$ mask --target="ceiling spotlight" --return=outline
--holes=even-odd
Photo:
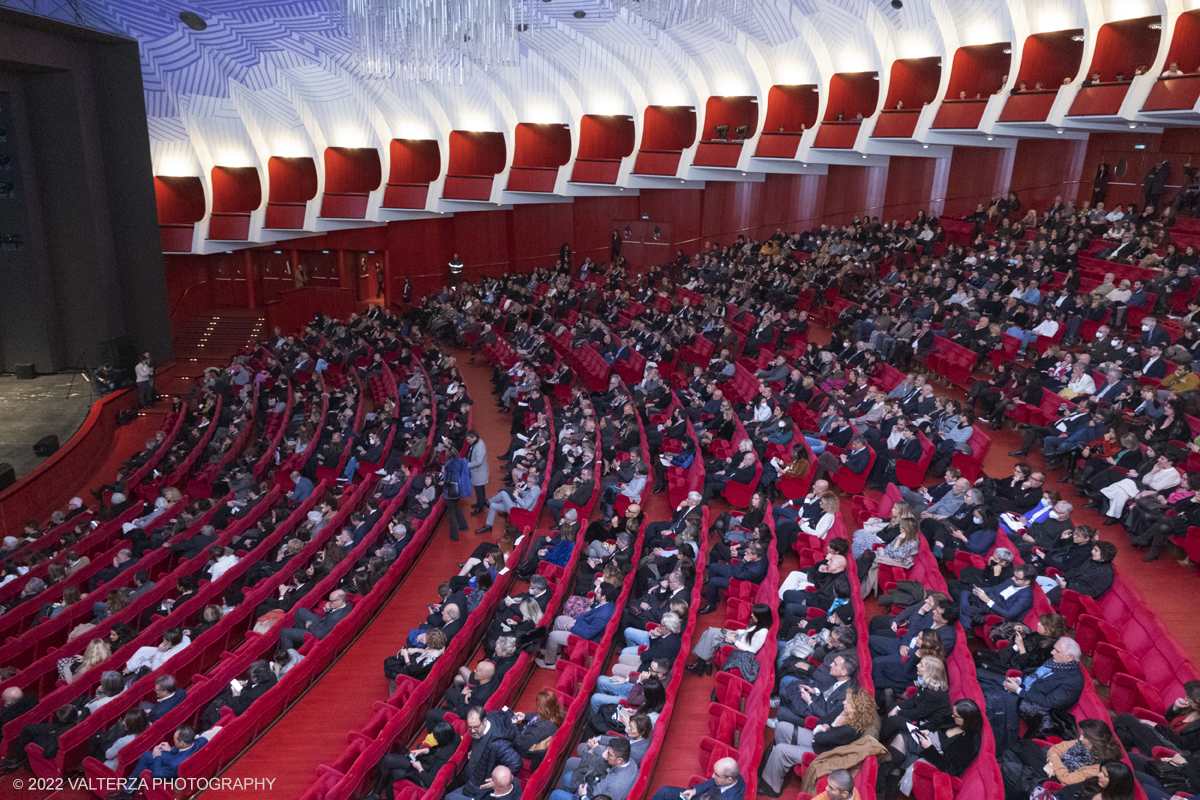
[[[521,23],[516,26],[516,30],[519,32],[525,32],[529,30],[529,25],[526,23]]]
[[[573,14],[574,17],[578,19],[582,19],[587,16],[587,12],[582,10],[576,10]]]
[[[863,154],[862,157],[863,159],[867,159],[867,154]]]
[[[987,136],[986,139],[987,141],[991,141],[995,138],[992,136]]]
[[[723,140],[727,140],[730,126],[727,124],[723,124],[715,126],[715,132],[718,139]]]
[[[1085,41],[1085,37],[1082,35],[1075,35],[1070,38],[1074,42],[1081,42]]]
[[[1064,133],[1064,129],[1062,128],[1057,128],[1056,131],[1056,133],[1060,134]]]
[[[738,126],[735,130],[735,140],[740,141],[744,141],[748,135],[749,127],[748,125]]]
[[[927,144],[923,144],[923,149],[928,149],[929,147],[929,145]]]
[[[179,14],[180,20],[191,29],[198,31],[204,31],[207,27],[207,22],[194,12],[188,11],[184,11]]]
[[[899,10],[903,8],[903,4],[902,0],[891,0],[891,5],[893,9]]]
[[[1011,55],[1013,49],[1009,48],[1003,48],[1002,53],[1007,55]]]
[[[1162,30],[1162,23],[1158,22],[1148,24],[1148,28],[1152,30]]]
[[[1137,128],[1137,124],[1135,123],[1131,123],[1127,126],[1131,129],[1135,129]]]

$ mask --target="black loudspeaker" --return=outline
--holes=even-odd
[[[33,363],[26,363],[22,364],[14,364],[13,368],[15,376],[19,379],[26,380],[31,380],[35,378],[37,373]]]
[[[15,471],[12,465],[8,463],[0,463],[0,490],[5,489],[15,483],[16,480]]]
[[[33,450],[35,455],[41,457],[47,457],[56,452],[60,447],[57,435],[50,435],[41,439],[33,445]]]
[[[131,336],[123,335],[107,340],[100,341],[100,359],[102,364],[107,364],[118,369],[132,368],[138,362],[138,354],[133,344]]]

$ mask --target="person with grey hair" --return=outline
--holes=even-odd
[[[1070,539],[1075,526],[1071,519],[1074,509],[1069,501],[1061,500],[1054,504],[1046,518],[1032,524],[1018,535],[1011,537],[1020,556],[1025,560],[1031,560],[1035,549],[1051,550]]]
[[[977,674],[984,696],[987,715],[995,735],[997,752],[1006,752],[1019,739],[1021,720],[1028,722],[1027,737],[1032,738],[1039,735],[1048,722],[1049,714],[1055,711],[1067,711],[1079,701],[1085,685],[1085,677],[1081,668],[1081,649],[1074,639],[1063,635],[1055,644],[1049,659],[1040,666],[1023,671],[1023,675],[1010,677],[983,669],[978,669]]]
[[[1037,576],[1036,568],[1028,564],[1022,564],[1015,567],[1012,576],[1009,580],[986,589],[976,586],[969,590],[961,590],[958,598],[960,605],[960,619],[964,625],[978,626],[983,624],[988,616],[995,615],[1010,621],[1020,621],[1033,606],[1033,583]]]
[[[646,671],[654,660],[667,660],[671,662],[679,655],[681,648],[682,619],[676,614],[669,611],[663,614],[658,625],[649,635],[649,643],[646,649],[639,653],[639,646],[634,645],[624,649],[612,669],[612,676],[627,679],[630,673]]]
[[[97,688],[93,699],[85,705],[89,712],[94,712],[114,699],[124,691],[125,685],[123,677],[120,671],[112,670],[102,672],[100,684]]]

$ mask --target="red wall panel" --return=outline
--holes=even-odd
[[[878,215],[884,220],[911,220],[919,210],[930,211],[931,201],[939,196],[938,189],[945,189],[938,186],[939,170],[939,159],[934,158],[893,156],[889,159],[883,207]]]
[[[1079,177],[1086,150],[1086,142],[1081,140],[1044,140],[1020,140],[1017,145],[1009,189],[1016,192],[1021,200],[1024,208],[1044,209],[1051,205],[1057,196],[1074,197],[1078,191]]]
[[[967,99],[973,99],[978,95],[982,100],[998,91],[1002,84],[1002,78],[1009,73],[1011,65],[1011,43],[1001,42],[991,44],[961,47],[955,53],[946,95],[946,100],[959,99],[961,93],[965,91]]]
[[[1153,16],[1107,23],[1098,31],[1089,74],[1099,71],[1104,82],[1115,81],[1117,72],[1122,72],[1126,81],[1131,80],[1137,67],[1149,68],[1154,62],[1162,37],[1162,31],[1149,28],[1150,24],[1161,24],[1161,17]]]
[[[496,274],[507,271],[512,260],[510,241],[512,212],[504,210],[475,211],[454,214],[454,238],[456,250],[462,262],[474,272],[464,269],[464,275],[477,274],[481,271]]]
[[[1200,69],[1200,9],[1182,13],[1176,20],[1171,43],[1166,61],[1168,68],[1172,62],[1177,62],[1179,69],[1185,72],[1194,72]]]
[[[1036,91],[1016,94],[1009,97],[999,118],[1003,122],[1034,121],[1046,121],[1057,95],[1057,91]]]
[[[979,100],[948,100],[943,101],[938,109],[932,127],[936,129],[973,129],[978,127],[987,104],[987,99]]]
[[[669,151],[680,152],[694,144],[697,132],[696,110],[689,106],[648,106],[645,111],[642,138],[640,145],[640,151]]]
[[[565,243],[571,243],[574,235],[574,216],[572,204],[568,203],[514,205],[511,215],[513,249],[511,254],[513,263],[518,270],[531,270],[536,266],[545,266],[557,260],[560,247]]]
[[[919,120],[920,110],[904,110],[888,110],[882,111],[871,134],[872,138],[911,138]]]
[[[159,225],[191,225],[203,219],[205,212],[205,200],[203,187],[200,178],[192,176],[186,177],[156,176],[154,179]]]
[[[1014,151],[1010,149],[970,147],[955,147],[952,153],[950,169],[945,196],[945,213],[957,216],[963,216],[973,211],[979,203],[987,203],[994,195],[1007,192],[1012,175]]]
[[[1174,78],[1160,78],[1152,88],[1151,92],[1143,106],[1142,111],[1172,110],[1192,109],[1200,98],[1200,75],[1193,74]]]
[[[741,126],[745,126],[749,129],[744,138],[751,138],[757,133],[759,116],[759,110],[756,98],[751,96],[715,96],[709,98],[706,105],[700,140],[704,142],[718,139],[715,128],[720,125],[729,125],[726,138],[731,141],[736,138],[736,129]]]
[[[269,203],[305,203],[316,196],[318,184],[315,162],[311,157],[270,157],[268,164]]]
[[[635,142],[636,133],[633,118],[629,116],[599,115],[584,115],[581,121],[580,132],[580,142],[577,154],[577,159],[619,160],[632,154]]]
[[[632,195],[617,196],[577,197],[571,205],[573,212],[573,258],[580,263],[584,257],[589,257],[596,263],[608,262],[611,248],[611,240],[614,220],[631,218],[639,214],[638,196]]]
[[[452,131],[449,136],[448,145],[448,160],[447,175],[493,176],[503,171],[507,160],[507,152],[503,133],[494,132]]]
[[[330,147],[325,150],[325,192],[336,194],[368,194],[378,188],[382,182],[382,167],[378,151],[374,148],[356,148]]]
[[[1083,35],[1082,29],[1072,29],[1031,35],[1025,39],[1017,77],[1018,82],[1024,80],[1032,91],[1040,80],[1046,90],[1056,90],[1066,78],[1073,80],[1078,74],[1081,65],[1085,42],[1081,39],[1075,42],[1074,37]]]
[[[874,114],[877,108],[879,97],[879,89],[878,72],[861,72],[859,73],[839,73],[832,76],[829,89],[829,99],[824,118],[826,122],[835,121],[840,111],[844,116],[844,121],[853,121],[858,113],[865,118]]]
[[[257,168],[251,167],[239,168],[218,166],[213,168],[211,175],[211,182],[213,193],[213,213],[230,214],[249,213],[258,209],[262,201],[262,188]]]
[[[558,124],[542,124],[520,123],[515,130],[513,167],[556,168],[569,162],[572,146],[570,129],[566,125]]]
[[[702,212],[704,199],[704,190],[694,189],[642,189],[639,196],[640,215],[657,222],[667,222],[673,225],[673,241],[688,253],[696,253],[699,246],[698,242],[701,237]]]
[[[1111,208],[1118,204],[1136,203],[1140,207],[1144,201],[1142,179],[1155,161],[1165,159],[1172,163],[1165,191],[1159,203],[1169,202],[1179,190],[1183,175],[1183,167],[1200,149],[1200,130],[1193,128],[1171,128],[1160,134],[1133,132],[1100,132],[1091,134],[1081,172],[1083,178],[1079,187],[1079,200],[1090,199],[1093,187],[1092,180],[1101,162],[1110,166],[1111,176],[1105,201],[1107,207]],[[1123,161],[1125,165],[1123,175],[1117,165]],[[1145,145],[1143,150],[1134,149],[1136,145]]]
[[[816,85],[774,85],[769,90],[766,116],[763,127],[763,133],[776,133],[783,132],[794,133],[813,126],[816,122],[819,105],[819,98]]]
[[[441,170],[440,144],[437,139],[392,139],[389,145],[390,166],[388,184],[428,184],[439,177]]]
[[[925,58],[898,59],[893,62],[889,79],[888,93],[884,108],[895,109],[898,101],[902,101],[905,108],[911,111],[919,111],[922,106],[935,100],[941,77],[941,57],[929,57]]]

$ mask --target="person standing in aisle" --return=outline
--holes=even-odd
[[[466,530],[467,524],[460,507],[460,499],[465,496],[470,496],[472,490],[471,473],[467,460],[452,451],[448,456],[443,469],[444,496],[446,501],[446,508],[450,526],[450,539],[458,542],[460,530]]]
[[[151,363],[151,358],[147,351],[135,366],[136,383],[139,397],[139,407],[144,408],[152,407],[156,402],[156,396],[154,382],[154,374],[155,370]]]
[[[472,507],[472,514],[476,515],[486,512],[488,508],[486,488],[489,478],[489,470],[487,450],[486,445],[475,430],[469,430],[466,438],[468,446],[467,459],[470,472],[470,482],[474,488],[475,498],[475,503]]]

